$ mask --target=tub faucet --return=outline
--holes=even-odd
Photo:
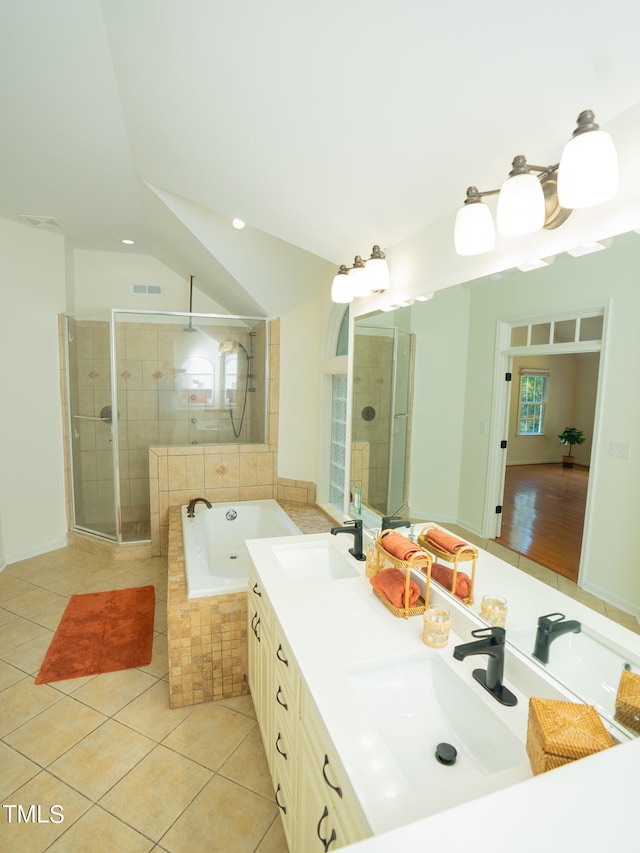
[[[392,515],[394,516],[387,516],[382,518],[381,525],[382,530],[390,529],[394,529],[402,527],[411,527],[411,522],[405,519],[402,519],[398,516]]]
[[[207,508],[211,508],[212,504],[206,499],[202,497],[198,497],[189,501],[187,508],[187,517],[193,518],[195,514],[195,507],[198,502],[202,502],[206,504]]]
[[[354,547],[349,549],[349,553],[356,559],[362,561],[366,560],[366,556],[363,552],[363,524],[361,519],[345,521],[344,526],[331,528],[331,534],[334,535],[341,533],[351,533],[354,537]]]
[[[471,635],[480,639],[454,647],[453,655],[456,660],[463,661],[467,656],[476,655],[488,655],[488,665],[486,670],[480,669],[473,670],[473,677],[500,703],[507,706],[515,706],[517,702],[517,697],[503,685],[505,642],[506,633],[504,628],[498,627],[491,627],[472,630]]]
[[[581,623],[575,620],[565,620],[564,614],[558,613],[552,613],[539,617],[533,653],[533,657],[545,664],[549,662],[549,652],[551,643],[558,637],[570,632],[577,633],[581,632]]]

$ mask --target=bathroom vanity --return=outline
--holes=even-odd
[[[249,680],[278,804],[291,853],[332,850],[352,844],[363,851],[422,850],[435,844],[448,851],[494,850],[499,837],[518,851],[539,850],[543,838],[567,845],[566,849],[590,850],[615,802],[616,840],[625,829],[618,819],[621,809],[631,815],[640,764],[640,742],[614,724],[606,724],[618,744],[612,749],[533,778],[525,748],[529,696],[578,701],[574,693],[516,647],[507,644],[504,682],[518,699],[516,707],[503,707],[472,678],[473,669],[487,665],[482,657],[454,660],[453,646],[470,641],[470,631],[483,625],[475,611],[453,600],[437,586],[431,586],[431,602],[445,601],[452,611],[452,631],[446,649],[429,649],[422,641],[422,617],[396,618],[375,598],[362,564],[348,555],[349,537],[315,534],[297,537],[251,540],[247,543],[252,563],[248,596],[249,648]],[[517,583],[519,571],[482,552],[478,561],[476,603],[485,591],[513,596],[503,583]],[[456,763],[444,765],[436,757],[436,748],[444,741],[457,749]],[[515,609],[513,621],[531,622],[529,614]],[[529,589],[526,607],[538,607]]]

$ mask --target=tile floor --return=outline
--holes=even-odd
[[[185,853],[204,851],[286,853],[286,847],[250,696],[169,710],[166,635],[166,559],[162,557],[114,562],[70,547],[9,565],[0,575],[0,798],[0,850],[63,853],[141,853],[152,850]],[[155,585],[157,597],[153,659],[149,667],[37,686],[33,680],[71,594],[150,584]],[[638,632],[636,620],[590,596],[565,579],[490,541],[476,543]],[[53,805],[62,806],[63,822],[56,822],[60,810],[49,811]],[[18,821],[18,803],[29,820]]]

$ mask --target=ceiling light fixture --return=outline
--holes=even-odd
[[[342,303],[349,303],[356,297],[368,296],[373,293],[383,293],[388,289],[390,279],[388,266],[385,255],[378,245],[374,245],[369,259],[365,262],[359,254],[355,256],[353,266],[348,269],[343,263],[333,279],[331,291],[331,298],[333,302]]]
[[[492,215],[483,198],[490,195],[498,195],[497,214],[497,227],[500,234],[507,236],[517,236],[529,234],[544,228],[550,230],[565,222],[572,210],[597,205],[611,198],[617,190],[618,166],[615,148],[609,134],[600,130],[592,110],[580,112],[573,136],[566,144],[559,163],[548,166],[529,165],[522,154],[514,158],[509,176],[500,189],[480,191],[474,186],[468,188],[464,204],[457,213],[454,230],[454,243],[457,254],[464,256],[482,254],[495,248],[495,228]]]
[[[122,244],[127,245],[134,245],[135,243],[135,241],[131,239],[127,238],[121,240]]]
[[[232,221],[232,226],[237,230],[241,230],[245,228],[246,224],[242,219],[236,217]]]

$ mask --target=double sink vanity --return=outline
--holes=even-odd
[[[640,740],[613,720],[614,684],[625,665],[640,671],[640,637],[481,550],[477,562],[474,604],[466,606],[432,582],[429,602],[447,606],[453,615],[447,648],[433,649],[422,643],[422,617],[396,618],[374,596],[362,563],[348,553],[353,538],[328,533],[247,541],[252,565],[249,584],[249,681],[290,853],[331,850],[353,844],[361,851],[418,850],[440,844],[440,850],[495,850],[496,845],[517,840],[517,850],[539,850],[542,838],[585,850],[616,820],[616,840],[626,824],[619,814],[631,817],[640,762]],[[594,703],[617,746],[534,778],[525,747],[529,698],[534,697]],[[473,678],[472,671],[488,664],[481,654],[455,660],[453,649],[472,640],[471,632],[486,626],[477,614],[484,594],[502,595],[509,601],[503,682],[518,700],[514,707],[503,706]],[[558,637],[551,645],[548,665],[531,658],[538,616],[556,611],[581,622],[582,632]],[[417,572],[414,578],[424,591],[424,577]]]

